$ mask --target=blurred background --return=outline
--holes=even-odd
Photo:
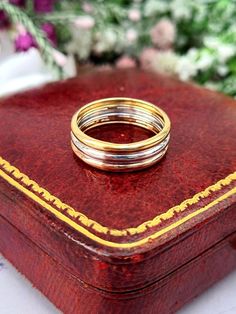
[[[176,77],[185,81],[190,80],[234,97],[236,96],[236,1],[232,0],[169,0],[99,0],[95,1],[37,0],[10,0],[0,2],[0,95],[10,92],[13,88],[18,90],[45,82],[73,76],[87,69],[97,67],[105,71],[114,67],[119,68],[127,68],[138,67]]]

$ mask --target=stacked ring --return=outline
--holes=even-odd
[[[170,121],[166,113],[158,107],[148,102],[137,99],[127,98],[108,98],[92,102],[82,107],[73,115],[71,123],[71,143],[74,153],[81,159],[88,164],[96,168],[109,171],[130,171],[142,169],[152,165],[160,160],[165,154],[168,147],[170,136]],[[86,132],[91,129],[98,126],[116,123],[131,124],[152,131],[155,135],[144,140],[126,144],[121,144],[102,141],[89,136]]]

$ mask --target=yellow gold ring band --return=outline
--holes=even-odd
[[[127,171],[138,170],[150,166],[160,160],[165,154],[168,147],[170,135],[170,121],[166,113],[158,107],[148,102],[137,99],[127,98],[108,98],[92,102],[82,107],[73,115],[71,123],[71,142],[72,148],[76,155],[84,161],[92,166],[103,170],[114,171]],[[89,136],[86,132],[91,129],[98,126],[115,123],[130,124],[152,131],[155,135],[145,140],[126,144],[120,144],[102,141]]]

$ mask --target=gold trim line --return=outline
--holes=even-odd
[[[116,236],[132,235],[143,232],[148,228],[158,225],[162,219],[168,220],[177,213],[185,210],[190,205],[197,203],[201,199],[206,197],[215,191],[221,190],[223,186],[226,186],[236,180],[236,172],[235,172],[199,193],[198,193],[191,198],[186,200],[179,205],[173,207],[166,212],[154,218],[153,220],[147,221],[135,228],[129,228],[122,230],[110,229],[101,225],[98,223],[88,218],[62,202],[47,191],[39,186],[37,183],[31,180],[25,175],[19,171],[16,167],[10,165],[7,161],[0,157],[0,164],[11,176],[6,173],[2,170],[0,170],[0,176],[10,184],[19,190],[52,213],[58,218],[66,223],[76,230],[97,242],[104,245],[116,248],[131,248],[142,245],[159,237],[169,231],[181,225],[187,221],[200,214],[233,195],[236,194],[236,187],[235,187],[208,204],[167,227],[147,237],[134,242],[124,243],[119,243],[105,240],[95,235],[71,219],[46,202],[53,202],[53,205],[59,209],[66,209],[68,214],[73,217],[78,217],[79,221],[87,227],[93,227],[93,229],[99,232]],[[33,191],[30,190],[11,177],[12,175],[18,180],[19,180],[28,187],[29,186]],[[34,193],[35,192],[40,193],[40,197]],[[94,223],[97,226],[94,228]]]

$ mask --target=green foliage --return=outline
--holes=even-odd
[[[80,60],[88,59],[100,63],[113,62],[122,55],[128,55],[137,58],[145,47],[154,47],[150,34],[151,29],[163,18],[168,19],[176,28],[176,37],[172,47],[180,62],[186,62],[191,68],[185,77],[192,79],[199,83],[215,88],[235,97],[236,95],[236,0],[230,0],[133,0],[93,0],[84,2],[75,0],[61,0],[55,2],[55,9],[53,13],[37,15],[33,12],[31,5],[33,1],[28,1],[26,12],[38,27],[44,21],[50,21],[56,25],[59,47],[63,52],[73,52]],[[76,29],[74,22],[80,16],[88,16],[93,19],[94,25],[90,30]],[[130,9],[140,12],[140,19],[132,20],[129,16]],[[130,30],[137,33],[137,38],[130,43],[127,39],[127,34]],[[89,6],[89,10],[85,9],[85,5]],[[181,69],[177,74],[181,77]],[[189,70],[183,67],[184,72]],[[176,64],[177,69],[182,68]]]

